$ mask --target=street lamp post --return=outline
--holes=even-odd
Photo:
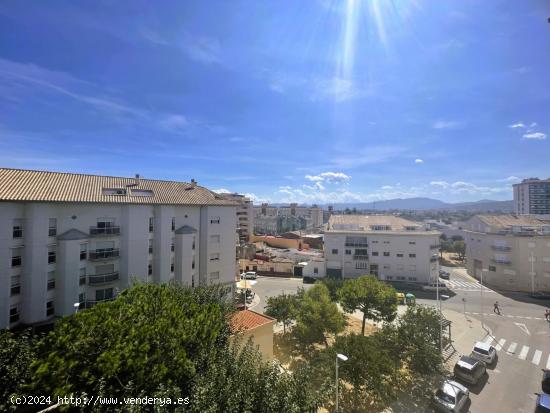
[[[348,360],[348,357],[342,354],[338,353],[336,356],[336,367],[335,371],[336,377],[336,393],[335,408],[335,412],[338,413],[339,409],[339,394],[338,389],[339,391],[338,373],[339,363],[338,365],[338,360],[344,361],[344,362]]]
[[[481,309],[481,320],[482,328],[484,328],[484,312],[483,293],[483,273],[489,270],[487,269],[482,269],[481,273],[480,284],[480,291],[481,299],[480,303]]]
[[[73,305],[73,306],[75,310],[75,314],[78,313],[78,310],[80,306],[80,303],[79,302],[75,302]]]
[[[447,295],[440,295],[438,299],[439,301],[439,319],[440,329],[439,333],[440,349],[441,354],[443,351],[442,337],[443,333],[443,328],[442,323],[443,319],[442,310],[442,299],[447,299],[450,297]]]
[[[533,295],[535,291],[534,288],[534,274],[535,276],[534,267],[534,254],[532,250],[530,254],[531,268],[531,291]]]

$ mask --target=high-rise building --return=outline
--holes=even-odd
[[[236,218],[237,216],[237,230],[240,243],[248,242],[254,230],[254,207],[251,199],[243,195],[236,193],[223,193],[219,194],[222,198],[237,202]]]
[[[269,206],[266,202],[260,206],[254,206],[255,226],[255,233],[268,234],[276,234],[294,230],[317,231],[323,226],[323,209],[314,204],[311,207],[303,206],[293,203],[287,206]]]
[[[528,178],[517,184],[513,185],[514,208],[514,212],[519,215],[534,215],[545,218],[550,218],[550,179],[541,180],[537,178]]]
[[[85,308],[114,297],[135,279],[142,282],[164,283],[173,280],[192,286],[221,283],[233,286],[236,265],[235,254],[236,204],[191,181],[191,183],[118,177],[9,169],[0,169],[0,329],[12,327],[18,324],[33,324],[75,311],[75,305]]]

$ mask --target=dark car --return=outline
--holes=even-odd
[[[443,279],[448,280],[450,279],[450,273],[446,271],[442,270],[440,270],[439,275],[439,277]]]
[[[542,391],[545,393],[550,395],[550,370],[543,370],[543,373],[541,383]]]
[[[546,300],[550,300],[550,292],[534,292],[529,295],[533,298]]]
[[[550,395],[546,394],[541,394],[537,396],[536,404],[535,413],[550,413]]]
[[[316,282],[316,278],[315,278],[308,276],[304,276],[303,279],[303,283],[306,284],[314,284]]]

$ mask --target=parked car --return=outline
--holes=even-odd
[[[437,283],[432,283],[425,285],[424,285],[422,289],[426,291],[436,291],[439,287],[439,291],[446,291],[447,289],[447,287],[445,283],[441,282]]]
[[[257,277],[256,272],[252,271],[249,271],[241,274],[241,279],[250,279],[255,280]]]
[[[537,291],[539,292],[534,292],[529,295],[533,298],[546,300],[550,300],[550,292],[545,292]]]
[[[550,395],[550,370],[543,370],[543,373],[541,383],[542,391],[545,393]]]
[[[550,395],[546,394],[539,394],[536,400],[536,404],[535,413],[550,413]]]
[[[405,294],[397,291],[396,296],[398,304],[405,304]]]
[[[433,399],[433,405],[437,411],[453,413],[457,413],[463,410],[469,399],[469,391],[465,386],[455,381],[445,380],[435,393]]]
[[[483,362],[488,365],[492,365],[497,359],[497,352],[495,347],[483,342],[477,342],[474,346],[472,351],[470,355],[473,358]]]
[[[309,276],[304,276],[302,282],[303,280],[303,284],[314,284],[317,280],[316,278]]]
[[[463,381],[474,385],[478,383],[482,377],[486,374],[486,367],[484,363],[469,356],[462,356],[455,365],[453,371],[454,377]]]
[[[439,273],[439,277],[443,279],[449,280],[450,278],[450,273],[446,271],[442,270],[440,270]]]

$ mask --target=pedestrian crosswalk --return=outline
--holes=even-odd
[[[544,355],[543,350],[537,349],[531,350],[530,346],[518,344],[517,342],[510,342],[506,350],[505,351],[507,340],[503,338],[498,339],[491,335],[489,335],[482,341],[488,344],[493,345],[498,352],[503,351],[511,356],[517,356],[518,359],[525,361],[529,361],[536,366],[541,365],[546,369],[550,369],[550,354]],[[518,353],[515,352],[519,349]]]
[[[474,281],[461,280],[455,279],[445,281],[446,286],[452,290],[459,291],[481,291],[481,285]],[[494,291],[490,289],[483,285],[483,293],[493,293]]]

